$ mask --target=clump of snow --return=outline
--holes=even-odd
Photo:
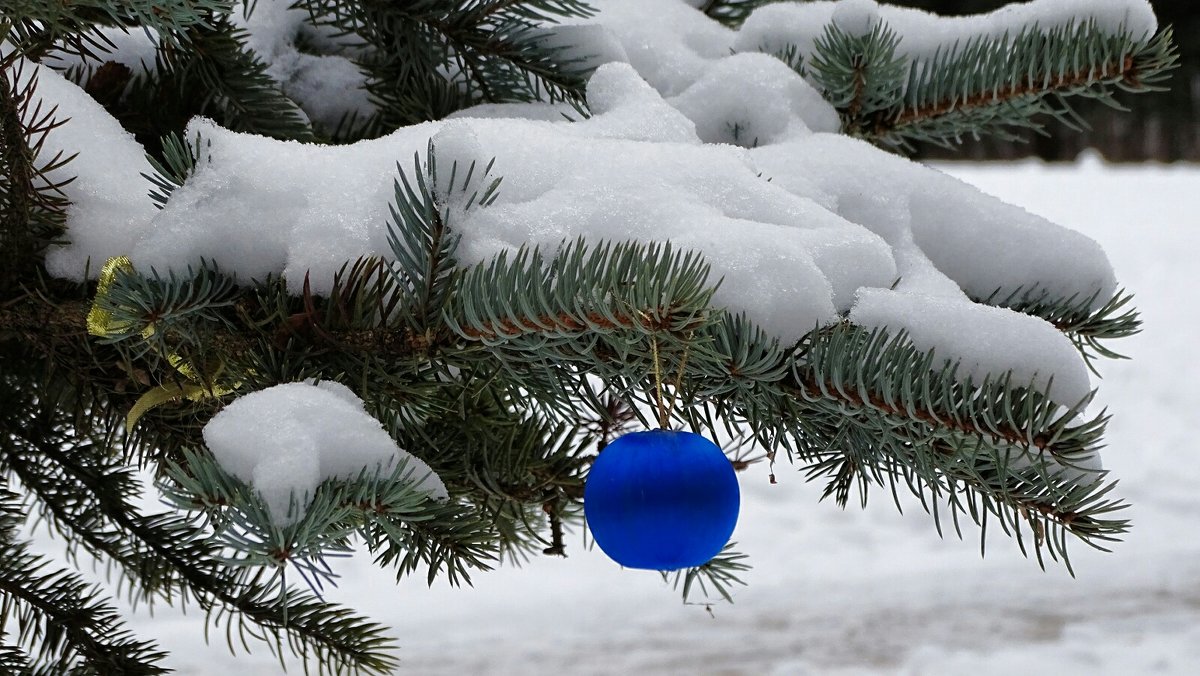
[[[865,142],[839,135],[816,134],[752,151],[755,161],[769,175],[800,173],[837,200],[836,213],[866,227],[896,247],[914,243],[939,270],[973,298],[987,298],[999,290],[1001,298],[1014,291],[1035,286],[1055,297],[1075,297],[1081,301],[1095,295],[1098,306],[1109,300],[1116,287],[1115,273],[1101,247],[1092,239],[996,199],[959,180],[904,158],[883,152]]]
[[[861,289],[849,317],[852,323],[869,328],[886,327],[893,333],[904,330],[914,346],[924,351],[935,350],[938,366],[948,360],[958,364],[957,377],[980,385],[986,377],[1011,371],[1013,386],[1032,385],[1059,403],[1073,405],[1084,399],[1090,391],[1088,372],[1070,341],[1045,320],[1005,309],[978,304],[962,299],[877,288]]]
[[[368,118],[376,110],[365,88],[366,76],[350,58],[362,53],[362,45],[352,41],[349,37],[340,35],[331,27],[311,24],[308,10],[292,6],[291,0],[257,0],[248,18],[236,11],[233,16],[248,32],[247,46],[268,64],[267,74],[278,83],[283,93],[296,102],[312,121],[330,129],[337,128],[346,116],[353,115],[359,120]],[[318,54],[302,52],[298,45],[302,42],[330,53]]]
[[[387,252],[386,225],[397,161],[409,168],[414,152],[421,152],[439,125],[409,127],[384,140],[345,146],[306,145],[227,131],[206,120],[196,119],[189,125],[186,138],[203,137],[206,147],[194,174],[155,217],[147,234],[126,251],[141,271],[181,269],[204,258],[215,261],[242,280],[261,279],[272,273],[286,275],[292,291],[300,291],[305,274],[311,271],[316,293],[327,293],[331,287],[333,271],[360,256]]]
[[[1043,319],[971,302],[1035,288],[1054,297],[1084,299],[1095,297],[1094,306],[1102,305],[1116,289],[1115,273],[1100,246],[1089,238],[989,196],[967,184],[925,166],[883,152],[861,141],[833,134],[814,134],[750,151],[755,161],[770,176],[802,175],[833,198],[835,213],[874,232],[890,245],[897,269],[896,288],[862,288],[849,317],[857,325],[907,331],[914,344],[921,349],[936,349],[943,359],[963,363],[956,376],[979,383],[985,374],[997,375],[1012,370],[1015,384],[1047,386],[1053,378],[1052,400],[1071,407],[1090,392],[1087,369],[1067,336]]]
[[[584,116],[578,110],[568,103],[559,101],[554,103],[542,102],[524,102],[480,104],[450,113],[445,119],[480,118],[505,119],[522,119],[555,122],[578,119]]]
[[[593,116],[577,125],[572,126],[572,130],[581,131],[590,136],[645,141],[672,142],[690,144],[699,144],[694,123],[670,105],[630,67],[623,63],[611,63],[599,68],[588,81],[587,94]]]
[[[831,18],[831,22],[848,35],[864,36],[870,33],[880,19],[879,6],[874,0],[843,0],[835,5]]]
[[[709,143],[727,143],[749,147],[770,143],[812,131],[836,132],[841,128],[837,111],[809,84],[788,66],[772,56],[748,53],[731,56],[714,62],[699,79],[678,96],[668,102],[695,123],[699,139]]]
[[[314,384],[303,382],[281,384],[237,398],[213,417],[203,429],[204,442],[224,471],[253,486],[263,498],[276,525],[287,526],[301,519],[319,484],[327,480],[353,480],[365,471],[390,472],[403,463],[416,488],[441,501],[449,497],[443,482],[424,462],[399,448],[379,422],[366,412],[362,400],[342,384],[326,381]]]
[[[523,245],[536,245],[551,253],[565,242],[582,236],[591,241],[665,241],[707,252],[716,278],[724,278],[716,300],[735,310],[748,311],[763,327],[788,340],[795,340],[815,326],[833,321],[847,308],[857,287],[889,285],[896,275],[890,250],[881,238],[825,209],[821,204],[762,179],[746,150],[699,143],[690,121],[668,105],[624,64],[608,64],[596,71],[595,116],[579,123],[518,120],[464,119],[405,128],[383,139],[338,147],[286,143],[227,131],[206,122],[192,123],[188,135],[200,134],[208,145],[194,176],[174,194],[130,256],[140,270],[181,268],[202,258],[215,259],[223,269],[248,280],[282,272],[297,291],[308,274],[314,292],[328,292],[334,272],[346,261],[364,255],[389,255],[386,234],[396,161],[411,174],[413,153],[423,153],[430,136],[448,154],[438,162],[444,174],[452,164],[484,166],[495,157],[494,174],[505,177],[497,201],[486,209],[474,209],[452,224],[461,237],[459,263],[472,264]]]
[[[596,15],[578,23],[602,25],[613,34],[624,50],[627,60],[652,87],[665,96],[678,95],[703,74],[711,61],[730,55],[736,32],[710,19],[695,8],[677,0],[599,0],[590,4],[598,11]]]
[[[1157,28],[1157,21],[1148,0],[1038,0],[1011,4],[986,14],[946,17],[917,9],[878,4],[870,0],[840,0],[798,3],[794,2],[771,3],[754,11],[738,32],[733,47],[738,51],[761,51],[775,54],[793,45],[807,61],[815,51],[815,42],[832,22],[845,32],[855,35],[867,34],[877,21],[882,21],[901,38],[896,53],[913,61],[928,59],[976,37],[1012,38],[1022,30],[1034,26],[1043,31],[1092,23],[1109,34],[1129,34],[1136,38],[1149,37]]]
[[[554,25],[549,27],[541,38],[540,44],[545,47],[557,50],[554,58],[563,62],[570,62],[573,69],[590,70],[614,61],[628,62],[629,57],[615,33],[604,25],[595,24],[583,25]]]
[[[150,185],[142,175],[152,173],[143,148],[104,108],[81,89],[50,68],[19,59],[16,70],[21,72],[20,88],[34,76],[38,81],[36,95],[45,101],[43,111],[56,106],[55,118],[70,121],[47,135],[40,157],[48,159],[61,152],[64,158],[76,155],[72,161],[48,174],[50,182],[60,183],[76,177],[61,188],[71,203],[67,211],[68,245],[50,248],[46,257],[46,268],[52,275],[78,280],[83,279],[88,269],[95,276],[108,258],[129,253],[155,213],[153,203],[148,197]]]

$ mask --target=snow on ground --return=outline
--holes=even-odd
[[[1115,263],[1118,279],[1136,293],[1147,330],[1119,345],[1134,360],[1104,363],[1099,402],[1113,412],[1105,463],[1121,481],[1119,491],[1130,501],[1134,530],[1110,555],[1074,546],[1075,580],[1058,566],[1043,573],[998,532],[989,536],[987,556],[981,560],[976,532],[967,528],[965,540],[938,538],[929,519],[911,499],[900,516],[885,493],[878,493],[865,511],[816,502],[820,491],[780,465],[778,485],[769,485],[763,466],[742,472],[743,508],[735,538],[754,566],[733,605],[715,604],[712,618],[700,606],[686,606],[653,572],[621,570],[598,551],[585,551],[577,533],[569,542],[569,559],[539,558],[523,568],[476,575],[474,589],[451,589],[443,580],[428,589],[420,575],[395,585],[391,572],[375,570],[365,555],[340,563],[341,586],[329,594],[390,625],[401,646],[402,673],[421,674],[1011,674],[1192,674],[1200,659],[1200,464],[1192,422],[1200,405],[1200,363],[1191,356],[1200,321],[1194,314],[1200,234],[1191,219],[1200,209],[1200,167],[1111,167],[1089,159],[1076,166],[948,164],[943,169],[990,193],[1099,240]],[[181,674],[211,674],[223,669],[264,676],[281,672],[266,648],[232,658],[219,633],[205,646],[202,615],[158,607],[153,617],[143,608],[134,614],[133,627],[175,653],[170,662]],[[41,539],[47,551],[60,548]]]

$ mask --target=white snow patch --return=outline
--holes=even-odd
[[[590,3],[598,11],[597,15],[578,23],[602,25],[612,33],[620,44],[628,61],[651,86],[665,96],[678,95],[704,73],[710,61],[730,55],[736,32],[710,19],[697,9],[677,0],[597,0]]]
[[[695,126],[685,115],[674,109],[629,66],[623,63],[612,63],[599,67],[588,82],[587,93],[593,116],[577,125],[571,126],[570,131],[583,131],[589,136],[634,140],[698,144]]]
[[[691,123],[634,74],[627,64],[603,65],[593,78],[594,117],[578,123],[499,119],[461,119],[406,128],[382,139],[339,147],[287,143],[226,131],[206,122],[193,123],[187,135],[199,133],[209,144],[194,176],[174,194],[130,256],[139,269],[180,268],[208,257],[245,280],[282,272],[297,292],[308,274],[313,292],[326,293],[339,266],[362,255],[389,255],[386,237],[396,160],[410,173],[412,154],[423,151],[430,136],[446,153],[439,165],[496,162],[494,173],[505,178],[497,201],[489,208],[473,210],[451,225],[462,235],[458,256],[460,264],[472,264],[523,245],[537,245],[549,252],[580,236],[592,241],[666,241],[707,252],[716,278],[724,278],[716,300],[736,311],[746,311],[770,332],[790,341],[846,311],[857,287],[890,285],[896,273],[890,250],[881,238],[827,210],[819,203],[762,179],[746,151],[728,146],[700,144]]]
[[[286,526],[301,519],[319,484],[328,479],[353,480],[365,470],[387,472],[404,463],[409,477],[416,482],[416,488],[441,501],[449,496],[440,478],[424,462],[399,448],[375,418],[366,413],[362,400],[341,383],[326,381],[314,384],[302,382],[282,384],[239,397],[215,415],[203,429],[204,442],[224,470],[252,486],[263,496],[275,524]]]
[[[697,135],[706,143],[728,143],[750,147],[769,144],[812,131],[836,132],[841,128],[837,111],[809,84],[794,71],[776,58],[762,54],[736,54],[714,62],[695,83],[669,102],[696,124]]]
[[[1086,397],[1090,391],[1088,372],[1071,342],[1046,320],[1005,309],[973,303],[968,300],[875,288],[860,290],[857,301],[850,313],[850,321],[866,328],[887,327],[893,335],[900,330],[906,331],[910,340],[918,349],[935,351],[935,368],[940,368],[947,360],[958,365],[956,377],[980,385],[988,375],[994,376],[1012,371],[1012,386],[1032,385],[1063,405],[1072,406]]]
[[[1116,287],[1115,273],[1101,247],[1090,238],[990,196],[964,182],[928,167],[882,151],[864,142],[840,135],[816,134],[752,151],[753,158],[768,175],[801,174],[836,199],[836,213],[873,231],[897,248],[913,242],[939,270],[973,298],[987,298],[999,290],[1001,298],[1018,289],[1029,289],[1034,285],[1056,297],[1075,297],[1081,301],[1096,295],[1095,307],[1109,300]]]
[[[56,107],[55,118],[68,121],[47,136],[39,157],[45,161],[60,153],[64,157],[76,156],[65,165],[49,173],[48,180],[58,183],[75,178],[61,188],[71,203],[67,212],[68,245],[51,247],[46,256],[46,268],[53,275],[81,281],[89,269],[95,276],[108,258],[129,253],[155,213],[153,202],[147,197],[151,184],[141,175],[153,173],[142,147],[104,108],[81,89],[50,68],[19,59],[16,69],[22,73],[18,88],[36,75],[38,82],[36,95],[44,101],[43,110]]]
[[[563,62],[571,62],[573,68],[582,70],[593,69],[610,62],[628,62],[629,58],[624,47],[613,31],[604,25],[596,24],[582,25],[552,25],[547,28],[539,44],[545,47],[558,50],[555,58]]]
[[[308,145],[227,131],[207,120],[197,119],[190,124],[185,135],[192,139],[199,133],[206,145],[194,174],[156,216],[148,233],[127,252],[140,271],[180,269],[208,258],[243,281],[264,278],[271,273],[286,275],[292,291],[301,291],[305,275],[311,273],[316,293],[328,293],[336,269],[360,256],[387,252],[386,225],[397,161],[409,169],[414,152],[422,152],[438,125],[429,124],[406,128],[382,140],[345,146]]]

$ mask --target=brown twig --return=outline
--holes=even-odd
[[[551,528],[551,546],[544,549],[542,554],[559,556],[566,558],[564,539],[563,527],[561,519],[557,511],[557,499],[543,503],[543,511],[548,515]]]
[[[880,116],[875,123],[872,133],[882,136],[922,122],[958,111],[992,105],[1027,96],[1033,96],[1057,90],[1067,90],[1091,84],[1097,81],[1117,77],[1126,83],[1135,86],[1139,84],[1133,57],[1127,54],[1120,63],[1111,62],[1103,65],[1097,74],[1096,69],[1089,67],[1070,73],[1062,73],[1048,80],[1043,76],[1026,76],[1016,83],[995,89],[975,93],[964,98],[953,96],[924,105],[908,108],[891,118]]]
[[[592,312],[586,313],[581,320],[574,316],[564,313],[531,317],[504,318],[496,322],[484,322],[478,327],[463,326],[461,330],[464,336],[472,340],[494,340],[500,338],[514,338],[529,334],[569,331],[630,329],[642,324],[653,331],[672,331],[673,316],[669,308],[655,308],[648,311],[615,311],[610,313]],[[686,332],[699,327],[705,320],[701,317],[695,317],[681,327],[676,327],[673,332]],[[658,318],[640,323],[635,315]]]
[[[1032,445],[1040,450],[1047,450],[1050,440],[1044,435],[1036,435],[1030,440],[1023,430],[1005,429],[984,429],[969,421],[956,419],[953,415],[947,414],[940,416],[933,412],[916,408],[910,411],[888,402],[881,396],[868,393],[865,398],[856,392],[843,389],[831,382],[820,383],[809,374],[802,381],[792,384],[805,398],[831,398],[856,407],[873,409],[882,413],[907,419],[913,418],[937,427],[949,429],[960,433],[978,436],[986,436],[1016,445],[1025,445],[1032,441]]]

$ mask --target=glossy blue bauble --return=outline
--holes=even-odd
[[[597,457],[586,481],[584,503],[586,520],[597,544],[611,559],[628,568],[671,570],[702,565],[717,555],[728,541],[736,525],[740,504],[740,490],[732,464],[715,444],[699,435],[680,431],[658,430],[627,434],[609,444]]]

